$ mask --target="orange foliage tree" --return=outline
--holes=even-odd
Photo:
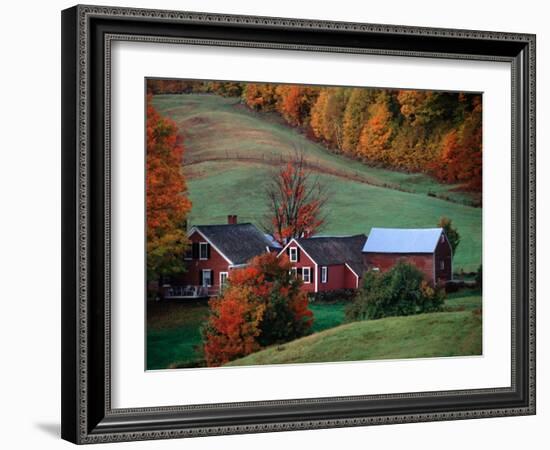
[[[432,165],[432,171],[436,177],[443,181],[454,183],[462,183],[465,189],[476,191],[481,191],[482,183],[482,108],[480,99],[475,99],[473,103],[473,108],[471,112],[467,114],[463,123],[458,129],[453,129],[446,134],[443,138],[441,144],[440,156]]]
[[[273,178],[266,188],[266,196],[268,203],[268,213],[265,228],[272,233],[275,239],[282,244],[286,243],[291,239],[314,234],[322,228],[326,221],[324,207],[328,199],[327,190],[319,178],[313,178],[311,171],[307,169],[303,153],[297,153],[294,157],[274,173]]]
[[[258,111],[271,111],[275,110],[277,99],[276,91],[277,85],[275,84],[266,84],[248,83],[244,89],[242,95],[243,95],[243,99],[247,106]]]
[[[259,350],[268,345],[290,341],[308,333],[313,322],[313,315],[308,306],[307,294],[300,289],[301,281],[290,274],[291,265],[286,257],[279,258],[273,253],[266,253],[252,259],[247,267],[231,272],[229,282],[221,297],[209,301],[210,316],[203,330],[204,352],[207,366],[219,366]]]
[[[184,149],[175,122],[161,116],[152,105],[152,95],[147,97],[146,136],[147,153],[146,158],[146,210],[147,232],[147,274],[149,280],[157,280],[163,276],[175,274],[183,271],[182,257],[187,247],[187,239],[185,231],[185,224],[187,215],[191,208],[191,202],[187,196],[187,189],[185,179],[181,171],[181,167]]]
[[[302,126],[309,123],[309,117],[311,108],[315,102],[319,92],[319,88],[299,85],[280,85],[276,88],[277,102],[277,110],[290,125],[295,126]]]
[[[388,163],[388,157],[387,151],[390,144],[390,140],[393,131],[390,122],[391,118],[391,114],[385,102],[377,102],[369,108],[369,118],[365,123],[361,132],[357,148],[357,152],[358,156],[365,160],[373,162]]]

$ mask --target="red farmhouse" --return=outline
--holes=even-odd
[[[399,261],[403,260],[415,266],[424,273],[427,280],[434,285],[441,282],[452,280],[452,249],[443,228],[421,229],[404,229],[372,228],[370,235],[363,248],[364,262],[368,270],[383,271],[389,270]]]
[[[364,271],[364,267],[361,252],[367,238],[364,234],[352,236],[328,237],[323,236],[293,239],[279,252],[279,256],[286,253],[292,265],[292,269],[303,282],[303,290],[312,293],[344,289],[357,289]]]
[[[231,270],[245,266],[250,259],[260,254],[275,250],[276,244],[251,223],[237,224],[237,216],[232,215],[228,217],[228,224],[218,225],[203,225],[193,226],[187,233],[192,246],[185,256],[187,270],[177,282],[178,286],[170,286],[164,296],[171,298],[183,298],[204,297],[218,294],[230,275]]]

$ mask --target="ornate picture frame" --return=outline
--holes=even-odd
[[[78,5],[62,12],[62,437],[77,444],[339,427],[463,419],[535,414],[535,35],[526,34],[319,21],[91,6]],[[512,207],[511,213],[512,237],[511,386],[479,389],[293,399],[280,400],[119,409],[112,408],[111,312],[110,153],[111,45],[117,41],[129,41],[270,49],[466,60],[507,62],[511,65]]]

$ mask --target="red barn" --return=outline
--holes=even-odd
[[[388,271],[399,261],[405,261],[415,266],[424,273],[426,279],[433,285],[442,282],[452,280],[452,249],[444,230],[440,228],[420,229],[404,229],[372,228],[370,235],[363,248],[364,262],[368,270]]]
[[[217,295],[223,287],[230,275],[231,270],[245,266],[249,260],[258,255],[274,250],[275,245],[270,237],[261,232],[256,226],[250,223],[237,224],[237,216],[232,215],[228,217],[228,224],[216,225],[198,225],[191,228],[187,234],[192,245],[185,257],[187,271],[175,281],[174,285],[166,286],[165,297],[170,298],[193,298]]]
[[[364,271],[364,267],[361,252],[367,238],[362,234],[353,236],[337,236],[333,237],[323,236],[293,239],[279,252],[279,256],[286,253],[292,265],[292,269],[303,282],[303,290],[312,293],[345,289],[355,289],[359,287],[359,283]]]

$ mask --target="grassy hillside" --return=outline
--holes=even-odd
[[[309,164],[327,184],[331,193],[328,223],[323,233],[334,234],[369,233],[371,227],[434,227],[441,215],[450,217],[463,237],[455,258],[455,270],[475,271],[481,262],[481,210],[462,203],[468,201],[467,194],[452,191],[453,186],[443,185],[423,174],[409,174],[370,167],[342,156],[333,154],[284,124],[275,116],[254,113],[240,105],[236,99],[210,95],[161,95],[154,98],[154,105],[159,111],[175,120],[184,136],[186,152],[184,169],[188,177],[189,192],[193,205],[190,220],[193,224],[224,223],[228,214],[237,214],[240,221],[249,221],[260,225],[266,210],[262,187],[266,179],[280,159],[292,155],[296,147],[303,149]],[[452,202],[428,196],[428,192],[452,198]]]
[[[268,364],[350,361],[453,356],[480,355],[482,350],[481,317],[478,311],[463,311],[457,312],[435,313],[404,317],[387,318],[378,320],[357,322],[343,325],[296,340],[284,345],[275,346],[232,362],[228,365],[232,366]]]

